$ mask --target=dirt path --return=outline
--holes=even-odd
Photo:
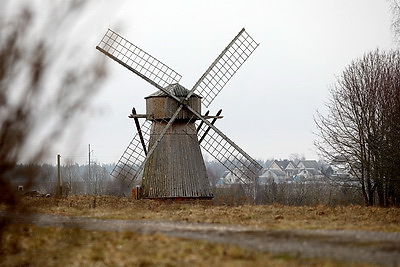
[[[362,231],[338,230],[269,230],[238,226],[231,226],[215,224],[153,221],[113,220],[76,217],[69,217],[40,214],[29,215],[12,215],[16,222],[29,222],[39,226],[77,227],[89,230],[118,231],[131,231],[148,234],[161,233],[170,236],[204,240],[210,242],[234,244],[247,249],[263,251],[275,254],[284,254],[308,258],[328,258],[346,262],[373,263],[388,266],[400,266],[400,233],[393,233]],[[6,215],[0,212],[0,218]]]

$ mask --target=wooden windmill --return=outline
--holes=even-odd
[[[233,39],[190,90],[179,84],[181,75],[113,31],[108,29],[96,49],[108,56],[156,87],[158,91],[146,97],[146,114],[136,114],[135,108],[129,117],[134,119],[137,132],[113,170],[112,176],[130,180],[130,184],[142,174],[142,181],[143,197],[157,199],[184,198],[189,199],[196,198],[213,198],[212,193],[200,147],[201,147],[240,179],[243,185],[249,188],[254,185],[262,166],[214,126],[215,119],[222,118],[219,111],[216,116],[208,116],[209,112],[201,116],[201,107],[208,107],[225,85],[252,53],[258,45],[244,29]],[[146,118],[143,123],[139,125],[139,118]]]

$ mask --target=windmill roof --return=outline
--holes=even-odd
[[[190,91],[181,85],[177,83],[176,83],[166,86],[164,89],[168,91],[177,97],[186,97]],[[144,98],[147,99],[153,97],[158,97],[169,96],[163,91],[159,90]],[[192,96],[199,97],[201,97],[196,94],[192,94]]]

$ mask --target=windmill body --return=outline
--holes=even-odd
[[[162,138],[154,152],[149,158],[144,166],[142,180],[143,198],[212,198],[212,192],[208,178],[198,139],[195,123],[196,118],[187,108],[183,108],[180,112],[171,126]],[[149,150],[156,142],[169,121],[178,107],[178,102],[162,91],[158,91],[146,98],[146,119],[152,122],[148,147]],[[190,91],[177,83],[168,86],[164,88],[177,97],[184,99]],[[189,106],[201,114],[201,99],[198,95],[192,94],[186,103]]]
[[[236,176],[246,188],[247,192],[254,195],[257,178],[263,167],[218,129],[214,125],[216,119],[221,118],[219,110],[216,116],[208,116],[209,110],[202,116],[201,111],[202,106],[207,108],[231,78],[258,46],[251,36],[243,28],[233,39],[189,91],[178,83],[182,76],[109,28],[96,49],[103,53],[140,77],[158,89],[158,91],[146,97],[146,114],[136,114],[136,110],[132,108],[132,113],[129,117],[134,119],[137,132],[116,165],[111,175],[123,182],[129,179],[128,187],[141,175],[143,197],[157,199],[184,198],[212,198],[212,193],[200,147],[206,151]],[[146,119],[140,126],[139,119]]]

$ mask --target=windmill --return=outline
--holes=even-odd
[[[207,108],[230,79],[258,46],[251,36],[243,28],[234,38],[189,91],[179,83],[181,76],[165,64],[153,57],[109,28],[96,49],[125,67],[155,87],[159,90],[146,97],[146,114],[137,114],[134,107],[129,117],[134,119],[137,132],[111,173],[115,177],[129,181],[129,185],[141,175],[142,179],[142,194],[144,198],[157,199],[170,199],[183,198],[187,199],[212,198],[213,196],[200,146],[235,175],[251,194],[262,166],[232,141],[214,125],[215,121],[220,118],[221,109],[215,116],[210,116],[208,111],[202,116],[201,111],[202,106]],[[143,123],[138,123],[141,118],[145,119]]]

